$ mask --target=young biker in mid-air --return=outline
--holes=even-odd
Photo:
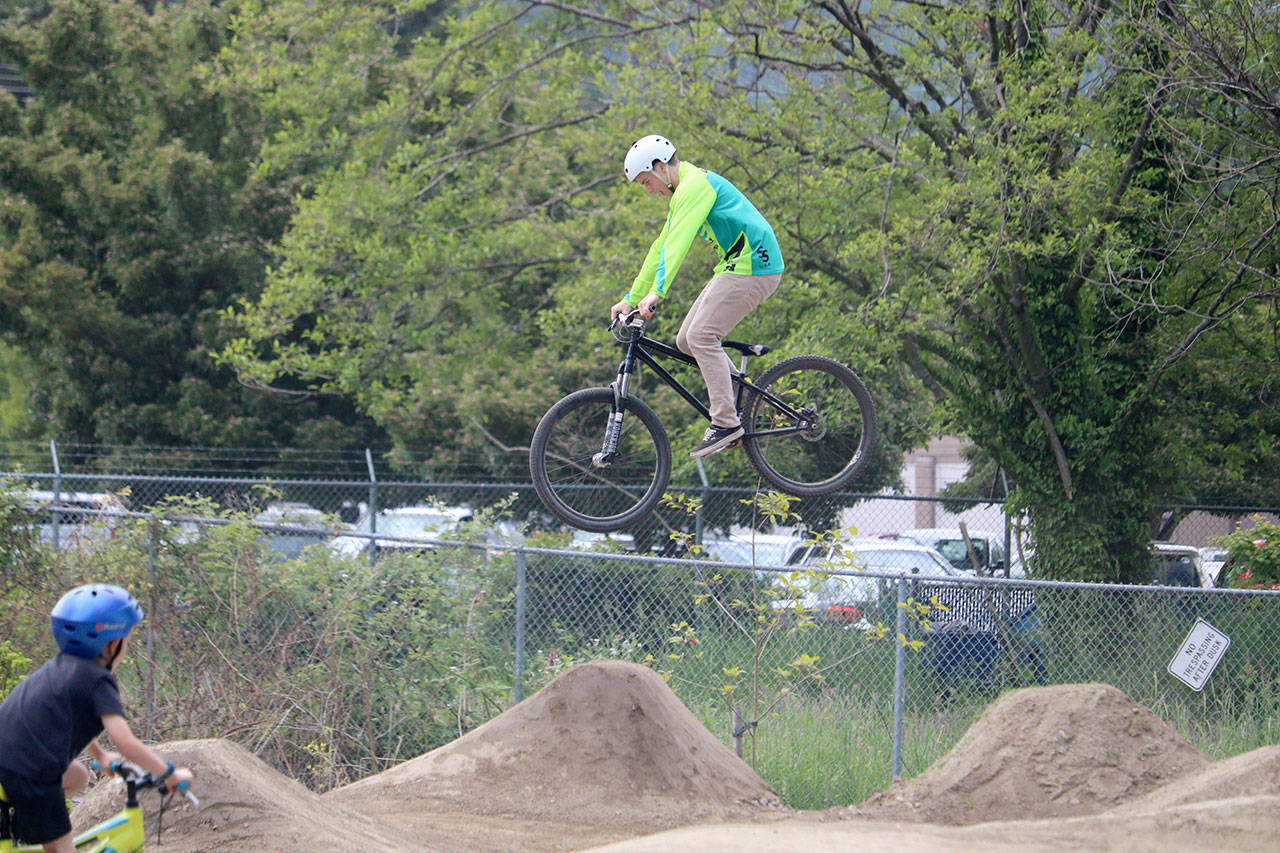
[[[51,627],[60,652],[14,689],[0,705],[0,786],[13,810],[14,836],[53,853],[75,853],[66,797],[84,790],[89,780],[89,770],[76,759],[85,748],[104,769],[123,757],[161,779],[172,790],[193,779],[192,772],[160,757],[135,736],[126,722],[114,672],[124,653],[130,631],[143,619],[143,611],[131,594],[116,585],[90,584],[66,592],[51,612]],[[105,730],[121,753],[106,750],[95,741]]]
[[[711,422],[701,443],[689,454],[695,459],[721,451],[743,435],[731,380],[732,363],[720,344],[728,333],[777,289],[783,270],[783,258],[773,229],[741,191],[723,177],[677,159],[675,146],[663,136],[649,135],[635,142],[625,157],[624,170],[627,180],[640,183],[648,193],[670,198],[667,219],[626,297],[611,307],[611,321],[637,307],[645,320],[651,317],[697,235],[714,243],[721,257],[713,276],[693,303],[676,337],[677,348],[695,358],[707,387]]]

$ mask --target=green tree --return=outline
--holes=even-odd
[[[1059,5],[1033,0],[982,5],[735,2],[722,3],[480,3],[442,29],[376,64],[385,85],[358,119],[338,125],[312,80],[349,79],[343,54],[298,48],[312,62],[288,74],[308,94],[288,99],[305,111],[292,125],[335,153],[301,205],[265,293],[234,313],[245,334],[223,354],[248,380],[268,384],[291,378],[351,395],[403,444],[434,444],[445,457],[478,445],[519,450],[535,416],[560,390],[602,380],[599,316],[628,282],[663,212],[616,176],[618,153],[639,134],[661,130],[694,162],[723,173],[748,192],[780,230],[788,269],[783,292],[741,332],[793,351],[826,351],[854,364],[878,393],[887,456],[945,430],[963,432],[1009,475],[1015,507],[1026,510],[1045,574],[1061,577],[1144,580],[1153,505],[1213,482],[1263,490],[1272,441],[1248,439],[1247,427],[1277,433],[1273,391],[1275,266],[1268,90],[1275,69],[1274,26],[1241,24],[1246,11],[1226,3],[1196,6],[1206,23],[1179,18],[1172,6]],[[663,323],[680,316],[699,284],[692,272],[672,290]],[[1221,53],[1181,53],[1200,25]],[[679,429],[681,403],[658,393],[651,401]],[[1264,359],[1246,382],[1227,380],[1252,355]],[[1253,400],[1264,409],[1244,426],[1224,413],[1246,411]],[[1232,99],[1195,94],[1212,78]],[[747,474],[728,458],[714,469],[728,478]],[[491,464],[517,470],[520,454],[501,454]],[[895,465],[886,463],[869,484],[894,481]],[[250,70],[262,65],[252,50],[239,60]]]
[[[963,431],[1011,475],[1015,505],[1028,512],[1043,571],[1052,576],[1138,581],[1150,576],[1145,553],[1153,503],[1182,490],[1192,452],[1226,435],[1179,404],[1204,390],[1201,378],[1224,352],[1209,343],[1229,325],[1260,348],[1273,352],[1268,302],[1275,298],[1272,198],[1264,174],[1245,168],[1229,202],[1205,192],[1212,146],[1188,144],[1214,133],[1273,141],[1264,123],[1240,109],[1216,109],[1204,97],[1173,106],[1159,98],[1161,82],[1190,81],[1193,69],[1170,67],[1165,32],[1178,24],[1159,10],[1086,4],[1070,8],[1035,2],[982,6],[893,3],[876,6],[742,2],[716,7],[713,25],[666,50],[674,68],[651,93],[654,103],[683,96],[688,120],[736,151],[757,151],[760,173],[781,172],[820,213],[812,220],[798,203],[793,227],[806,251],[798,267],[819,310],[794,319],[797,333],[901,363],[912,373],[905,386],[928,389],[948,416],[929,425]],[[1242,32],[1226,5],[1216,19],[1220,41]],[[1252,465],[1270,457],[1236,443]],[[1245,406],[1258,381],[1230,397]],[[1250,56],[1263,65],[1274,62],[1264,46]],[[722,33],[718,51],[706,49],[710,32]],[[1185,439],[1191,423],[1199,432],[1198,444]],[[1274,405],[1265,418],[1275,435]]]
[[[304,5],[275,4],[269,16],[242,19],[226,65],[231,79],[258,92],[298,133],[266,145],[263,163],[290,162],[302,151],[330,150],[332,167],[317,178],[280,250],[283,257],[262,293],[232,314],[244,333],[223,354],[247,381],[267,386],[292,378],[353,396],[403,446],[434,446],[437,469],[478,454],[493,472],[515,474],[525,469],[523,449],[536,418],[564,391],[608,381],[616,360],[602,322],[606,308],[625,290],[664,214],[620,178],[619,159],[633,137],[650,129],[634,103],[646,97],[644,84],[626,68],[637,45],[652,46],[646,34],[696,24],[695,10],[670,15],[608,2],[583,9],[540,3],[486,3],[406,46],[383,23],[399,6],[368,2],[310,19],[293,33],[288,57],[278,49],[280,21],[304,17]],[[380,80],[377,101],[349,123],[347,81]],[[675,395],[657,394],[653,400],[671,427],[700,430]],[[696,293],[697,272],[691,272],[657,330],[669,333]],[[750,476],[741,459],[715,469],[725,479]],[[741,334],[760,335],[769,324],[754,317]],[[883,465],[879,480],[896,479],[896,465]],[[354,57],[368,58],[359,75],[351,68]],[[338,81],[339,93],[326,98],[329,81]],[[886,448],[903,432],[891,426]],[[694,480],[692,467],[675,475]]]
[[[386,15],[402,9],[381,3],[346,4],[342,13],[314,18],[293,33],[292,56],[278,54],[278,22],[308,15],[305,3],[274,4],[269,16],[240,20],[227,72],[253,89],[297,131],[264,147],[264,164],[293,162],[301,151],[333,151],[280,246],[282,257],[262,293],[232,315],[245,334],[223,353],[247,381],[267,386],[293,377],[352,397],[404,447],[435,447],[436,465],[447,467],[463,452],[481,450],[494,472],[523,471],[530,424],[564,387],[576,387],[603,362],[579,331],[568,341],[550,341],[541,312],[555,307],[559,294],[582,281],[588,245],[611,238],[616,227],[602,186],[618,181],[611,136],[594,129],[608,102],[590,81],[603,73],[603,60],[592,42],[609,34],[576,32],[578,17],[528,4],[485,3],[406,45],[384,26]],[[380,81],[363,111],[341,124],[342,106],[356,80]],[[618,279],[603,287],[591,281],[598,305],[606,305]],[[368,62],[352,69],[353,56]]]
[[[66,0],[33,24],[12,18],[0,31],[0,54],[17,64],[38,94],[21,108],[7,95],[0,104],[0,235],[0,336],[43,372],[38,391],[29,397],[33,417],[51,438],[116,444],[331,445],[378,435],[346,402],[299,389],[288,399],[247,389],[209,358],[226,336],[220,309],[259,286],[268,258],[265,248],[283,230],[291,211],[290,182],[260,180],[252,166],[263,131],[251,103],[236,92],[209,90],[207,64],[225,44],[227,11],[204,2],[158,7],[153,12],[122,0]]]

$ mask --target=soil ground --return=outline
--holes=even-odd
[[[993,703],[950,753],[923,774],[897,783],[864,803],[817,813],[785,808],[761,778],[702,726],[654,671],[615,660],[576,665],[526,701],[443,747],[345,787],[318,796],[227,740],[182,741],[159,745],[165,755],[196,770],[201,809],[171,808],[157,826],[154,797],[146,797],[149,839],[161,828],[161,848],[172,853],[229,850],[300,852],[333,847],[394,851],[722,851],[808,850],[822,847],[932,851],[1187,850],[1277,850],[1280,840],[1280,746],[1212,763],[1147,709],[1105,684],[1072,685],[1016,690]],[[120,786],[99,782],[72,815],[78,829],[117,811],[122,801]]]

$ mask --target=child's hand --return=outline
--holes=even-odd
[[[169,778],[165,781],[170,791],[177,791],[183,782],[187,783],[188,790],[191,783],[194,779],[194,775],[190,768],[184,766],[176,768]]]
[[[100,756],[97,759],[102,772],[109,774],[115,773],[112,768],[115,763],[124,759],[120,753],[110,750],[103,749]]]

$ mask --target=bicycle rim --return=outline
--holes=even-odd
[[[668,437],[657,415],[645,404],[632,398],[623,402],[624,418],[618,444],[617,458],[603,467],[593,464],[593,456],[601,452],[605,431],[613,411],[613,391],[608,388],[596,388],[575,392],[556,403],[540,421],[530,446],[530,469],[535,489],[546,508],[560,520],[578,529],[595,532],[609,532],[632,526],[651,512],[663,495],[670,477],[671,453]]]
[[[822,496],[840,490],[853,481],[868,462],[876,442],[876,415],[869,391],[853,371],[837,361],[820,356],[805,355],[787,359],[767,370],[755,384],[786,403],[792,410],[803,412],[810,425],[806,430],[745,438],[743,444],[751,462],[764,479],[779,490],[802,497]],[[747,433],[775,430],[791,430],[801,422],[763,395],[754,393],[747,406]]]

